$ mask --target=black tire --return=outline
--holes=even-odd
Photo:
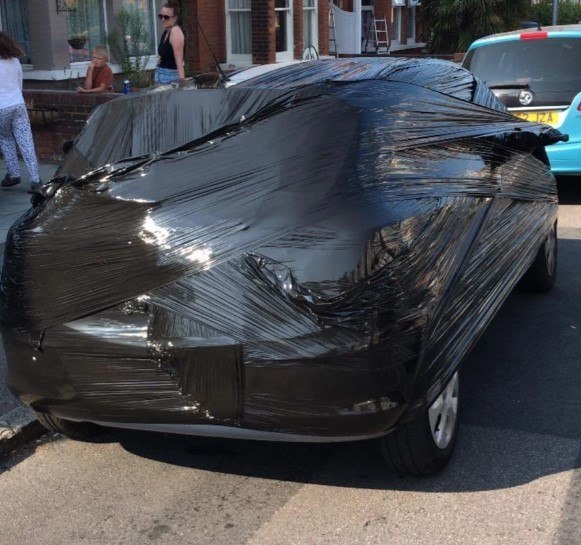
[[[400,425],[390,434],[380,439],[380,446],[385,461],[389,468],[401,476],[413,475],[418,476],[425,476],[434,474],[442,470],[449,462],[453,454],[457,441],[459,421],[458,415],[459,403],[459,381],[457,372],[450,380],[437,399],[441,397],[455,379],[457,406],[455,419],[450,432],[450,438],[443,448],[437,445],[430,425],[429,408],[424,409],[415,419]]]
[[[555,283],[557,270],[557,253],[558,249],[557,240],[557,222],[555,222],[551,230],[538,251],[534,261],[523,277],[522,283],[523,287],[529,291],[540,293],[550,291],[553,287]]]
[[[36,415],[39,422],[48,430],[62,434],[74,440],[86,441],[90,441],[102,433],[102,428],[95,424],[88,422],[78,422],[66,420],[61,418],[44,413],[37,412]]]

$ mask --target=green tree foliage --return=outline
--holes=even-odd
[[[146,70],[146,65],[152,50],[152,45],[146,19],[146,15],[136,4],[123,4],[115,16],[116,28],[108,36],[107,40],[114,61],[118,63],[128,80],[136,87],[148,87],[151,82],[150,74]]]
[[[578,4],[566,1],[560,1],[559,4],[558,24],[578,24],[581,20],[581,4]],[[542,26],[547,26],[552,24],[552,0],[544,0],[537,4],[533,4],[530,9],[530,14],[527,18],[532,21],[540,22]]]
[[[530,0],[423,0],[422,5],[425,23],[429,32],[429,46],[431,51],[437,53],[452,53],[466,50],[474,40],[487,35],[519,28],[520,21],[527,19],[530,8]]]

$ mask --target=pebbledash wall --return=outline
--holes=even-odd
[[[67,91],[33,90],[25,90],[24,94],[29,110],[37,155],[41,160],[57,162],[63,157],[62,147],[65,142],[74,139],[83,127],[92,110],[97,106],[122,95],[110,93],[90,95]]]

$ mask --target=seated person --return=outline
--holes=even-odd
[[[107,49],[103,46],[97,45],[92,52],[92,60],[88,68],[84,85],[77,87],[77,91],[83,93],[94,93],[113,92],[113,72],[108,64],[109,56]]]

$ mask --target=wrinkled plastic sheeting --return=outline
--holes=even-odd
[[[96,111],[58,171],[69,180],[10,229],[2,281],[2,325],[19,346],[35,347],[58,372],[43,380],[55,387],[31,386],[9,360],[11,386],[36,407],[79,418],[142,422],[208,422],[294,433],[360,435],[387,430],[404,411],[408,414],[430,402],[461,362],[531,262],[557,214],[556,188],[541,146],[556,141],[560,134],[546,126],[526,123],[508,114],[489,91],[466,71],[443,61],[351,59],[296,64],[225,90],[161,90],[111,101]],[[5,343],[9,354],[23,354]]]

